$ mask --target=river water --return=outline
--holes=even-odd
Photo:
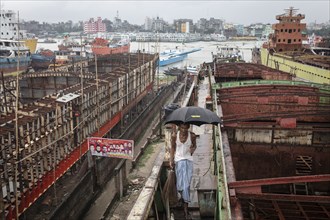
[[[212,62],[212,53],[217,53],[217,47],[233,47],[238,48],[243,59],[247,62],[251,62],[252,56],[252,49],[255,47],[260,47],[262,41],[233,41],[217,42],[213,41],[205,42],[200,41],[198,42],[187,43],[181,44],[183,43],[153,42],[131,42],[131,46],[130,49],[132,53],[138,50],[154,53],[159,51],[160,52],[177,49],[182,50],[180,49],[187,50],[195,48],[201,48],[201,50],[187,55],[189,56],[185,60],[165,67],[161,67],[159,70],[160,74],[162,74],[164,70],[173,67],[183,68],[187,66],[194,66],[199,65],[205,62]],[[57,46],[61,43],[61,39],[56,39],[58,43],[39,43],[38,41],[37,49],[43,48],[53,50],[58,50]]]

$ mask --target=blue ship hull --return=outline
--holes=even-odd
[[[175,63],[183,61],[187,56],[188,55],[179,55],[175,56],[172,56],[168,58],[163,59],[159,61],[159,65],[160,67],[169,65]]]
[[[197,48],[193,49],[184,51],[174,50],[167,51],[160,53],[161,57],[164,56],[168,56],[164,58],[160,58],[159,65],[160,67],[165,66],[182,61],[183,60],[188,56],[188,54],[196,52],[201,50],[201,48]]]
[[[19,57],[0,58],[0,72],[3,72],[4,74],[8,73],[12,73],[17,71],[18,60],[19,58],[19,71],[26,71],[30,65],[31,63],[31,58],[30,56],[26,57],[27,56],[20,56],[22,57],[17,58]]]
[[[43,69],[48,69],[49,65],[54,62],[55,56],[50,57],[39,54],[33,54],[31,55],[32,61],[31,66],[35,71]]]

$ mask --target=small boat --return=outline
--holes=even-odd
[[[27,71],[31,63],[31,54],[29,48],[26,47],[23,41],[10,40],[0,39],[0,72],[6,74],[10,73],[14,73],[18,71]]]
[[[199,66],[192,66],[190,65],[186,67],[186,70],[188,74],[193,75],[198,75],[200,69]]]
[[[41,43],[57,43],[57,41],[53,39],[47,38]]]
[[[166,75],[175,76],[179,76],[183,74],[184,72],[184,70],[182,69],[176,68],[178,67],[172,67],[174,68],[169,68],[166,70],[164,70],[164,74]]]
[[[48,50],[41,50],[36,53],[31,55],[32,60],[31,65],[32,67],[35,71],[44,69],[48,69],[49,65],[55,61],[55,55],[53,51],[46,49]]]
[[[244,62],[244,60],[242,58],[241,53],[238,47],[229,46],[225,45],[226,46],[217,46],[217,50],[215,54],[211,53],[213,54],[213,60],[216,60],[217,63],[236,62]]]
[[[130,44],[129,40],[124,39],[119,41],[116,43],[109,43],[109,41],[105,39],[101,38],[95,38],[93,42],[92,43],[92,52],[97,55],[120,54],[118,53],[128,53],[130,50]]]

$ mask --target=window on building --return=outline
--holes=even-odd
[[[295,39],[292,41],[296,42],[296,39]]]
[[[278,39],[278,42],[281,42],[281,39]]]
[[[300,29],[298,29],[298,32],[300,32]]]
[[[287,29],[285,29],[285,32],[287,32]]]
[[[281,29],[281,32],[283,32],[283,29]]]
[[[289,29],[289,33],[292,33],[292,29]]]
[[[291,44],[291,39],[288,39],[288,44]]]

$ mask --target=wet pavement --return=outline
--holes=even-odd
[[[192,126],[192,130],[197,136],[197,148],[194,154],[194,166],[193,177],[191,185],[191,203],[189,204],[189,208],[194,209],[199,209],[198,196],[198,189],[204,189],[202,190],[210,189],[215,187],[214,181],[213,168],[212,155],[213,157],[212,140],[212,125],[202,125],[200,126]],[[198,89],[198,106],[205,108],[206,97],[209,95],[209,88],[208,79],[207,77],[202,81],[200,83]]]
[[[200,126],[191,126],[193,132],[197,135],[197,148],[193,155],[194,163],[194,167],[192,180],[190,190],[190,196],[191,202],[188,207],[191,219],[214,219],[214,217],[205,216],[211,213],[213,215],[215,208],[216,178],[213,174],[214,168],[213,170],[214,164],[212,158],[213,157],[212,140],[212,125],[202,125]],[[206,97],[210,95],[209,92],[209,85],[208,80],[207,76],[202,82],[201,80],[198,89],[198,102],[195,104],[204,108],[206,107]],[[174,213],[173,219],[179,220],[181,219],[185,219],[183,209],[182,207],[172,208],[173,215]],[[202,203],[202,207],[199,201],[199,196]],[[211,199],[214,197],[214,200]]]

